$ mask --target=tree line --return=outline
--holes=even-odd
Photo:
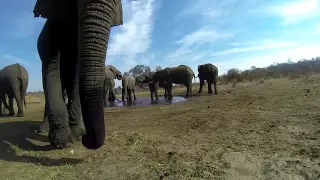
[[[258,68],[254,66],[247,70],[241,71],[236,68],[229,69],[226,74],[224,74],[218,77],[218,82],[225,84],[231,82],[253,81],[256,80],[272,78],[282,78],[280,77],[297,78],[307,75],[320,73],[320,57],[316,57],[308,60],[306,59],[302,59],[295,63],[289,59],[286,63],[281,63],[273,64],[267,67],[262,68]]]

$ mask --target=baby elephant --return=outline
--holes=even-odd
[[[137,99],[135,93],[135,78],[133,76],[129,75],[124,75],[122,79],[122,101],[124,101],[125,96],[128,101],[132,101],[132,97],[131,93],[133,93],[134,97],[134,101],[135,100]]]

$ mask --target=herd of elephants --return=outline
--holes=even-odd
[[[165,99],[172,100],[172,83],[185,85],[187,90],[186,97],[192,96],[192,80],[196,77],[192,69],[186,65],[181,65],[174,67],[170,67],[154,72],[147,72],[137,77],[122,74],[118,69],[110,65],[105,66],[109,34],[112,27],[123,24],[122,0],[79,0],[76,5],[71,1],[37,0],[33,11],[35,17],[41,17],[46,19],[44,26],[38,37],[37,48],[42,65],[42,81],[45,99],[44,118],[37,132],[48,131],[48,138],[51,146],[55,149],[70,148],[75,141],[82,141],[83,146],[89,149],[99,149],[105,142],[105,118],[104,109],[108,102],[117,100],[114,89],[115,85],[114,79],[122,80],[122,101],[132,101],[132,94],[136,100],[135,89],[136,84],[147,83],[151,94],[151,99],[158,99],[158,87],[165,88]],[[0,114],[2,114],[2,103],[9,111],[9,115],[14,117],[13,99],[16,100],[18,109],[17,116],[24,117],[23,103],[26,108],[25,98],[29,80],[28,71],[21,65],[17,63],[5,67],[0,70]],[[205,80],[208,84],[208,93],[213,94],[211,84],[213,84],[217,95],[216,81],[218,74],[218,68],[211,63],[198,65],[198,77],[200,81],[200,87],[197,93],[201,93]],[[5,100],[9,99],[9,106]]]

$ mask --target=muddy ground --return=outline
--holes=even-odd
[[[218,86],[219,94],[214,96],[208,96],[205,91],[201,97],[194,97],[185,102],[169,105],[160,104],[144,107],[120,107],[106,108],[105,112],[107,131],[106,145],[96,151],[85,150],[79,142],[72,149],[64,150],[46,151],[47,139],[46,134],[40,135],[33,134],[32,130],[39,125],[43,115],[43,103],[28,104],[24,118],[10,117],[0,117],[0,179],[42,179],[118,179],[196,179],[257,180],[264,179],[277,180],[320,179],[320,76],[313,76],[293,80],[287,79],[266,80],[257,82],[239,83],[233,88],[231,84]],[[175,91],[177,95],[184,94],[185,89]]]

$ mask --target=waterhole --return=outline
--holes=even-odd
[[[138,99],[131,101],[133,102],[126,102],[128,101],[122,102],[123,101],[119,102],[116,101],[112,103],[111,104],[110,102],[108,107],[119,107],[136,106],[146,106],[158,104],[162,104],[166,105],[173,104],[186,101],[188,100],[185,97],[181,96],[174,96],[172,100],[168,100],[163,97],[159,97],[159,99],[157,100],[151,100],[151,98],[150,97],[136,98]]]

